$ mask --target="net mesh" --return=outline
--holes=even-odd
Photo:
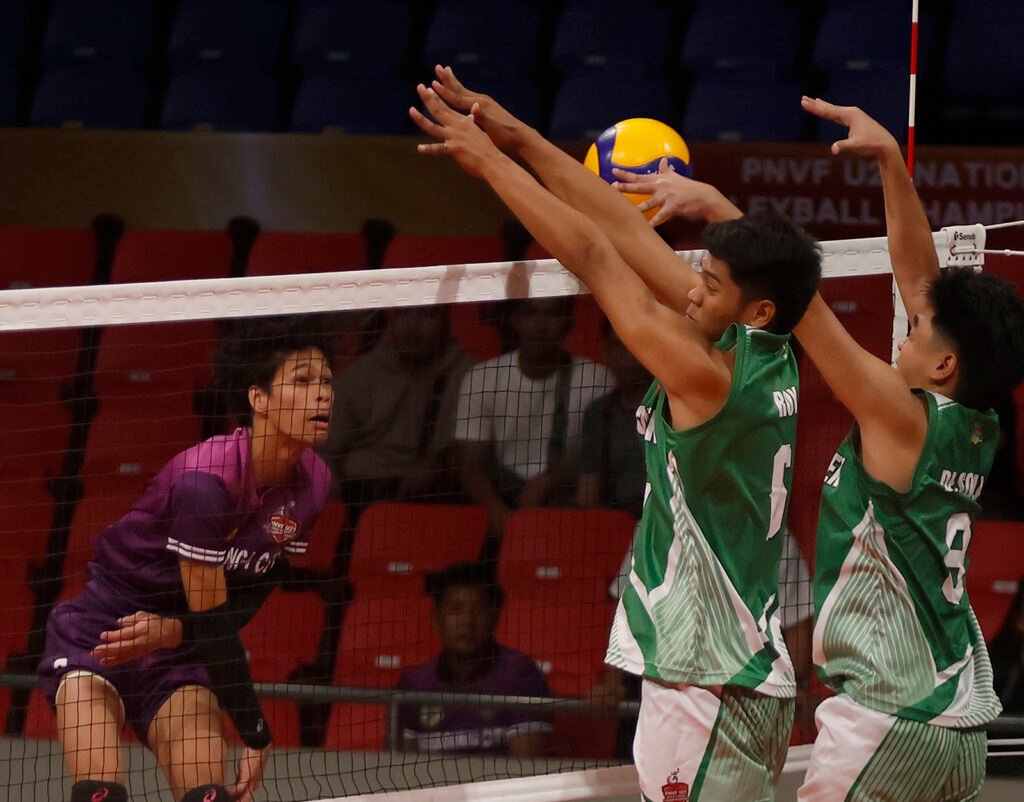
[[[34,677],[39,660],[61,657],[46,650],[46,622],[55,606],[82,597],[98,548],[107,573],[93,574],[94,595],[104,596],[116,545],[135,544],[122,518],[131,509],[162,534],[161,547],[134,563],[134,587],[166,581],[166,499],[153,479],[174,456],[213,436],[230,440],[238,422],[212,354],[245,330],[258,340],[262,316],[270,314],[322,333],[335,352],[330,430],[312,439],[331,472],[323,512],[306,520],[295,507],[249,503],[278,547],[257,548],[245,541],[245,515],[224,546],[190,540],[191,557],[215,551],[230,570],[258,578],[288,561],[277,586],[240,633],[276,744],[265,790],[269,799],[316,799],[536,775],[603,776],[609,790],[633,782],[628,773],[589,775],[584,772],[628,761],[637,689],[602,665],[608,629],[642,496],[643,466],[635,461],[632,413],[649,378],[615,339],[589,294],[555,262],[543,260],[332,273],[0,291],[0,512],[7,524],[0,543],[1,687],[5,791],[10,799],[62,799],[69,784],[50,705]],[[810,678],[809,578],[820,477],[850,421],[808,361],[801,360],[801,412],[788,543],[780,575],[787,642],[805,677],[793,745],[813,740],[812,709],[825,690]],[[884,239],[826,243],[824,296],[849,330],[875,353],[888,359],[894,344],[892,285]],[[140,742],[152,717],[144,691],[126,695],[125,765],[133,800],[166,798],[168,784]],[[563,782],[550,798],[574,798],[575,779]],[[701,252],[686,251],[682,258],[697,265]],[[232,726],[226,725],[230,744],[241,744]]]

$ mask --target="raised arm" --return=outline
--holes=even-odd
[[[467,117],[445,105],[434,91],[421,85],[418,92],[435,123],[415,109],[409,110],[413,120],[427,133],[442,142],[418,147],[425,153],[448,153],[470,174],[485,179],[537,240],[588,286],[626,346],[649,371],[661,381],[669,395],[684,399],[687,406],[695,410],[725,398],[730,380],[729,370],[712,356],[713,348],[695,324],[658,301],[651,290],[621,257],[599,226],[544,188],[521,167],[499,151],[494,144],[475,124],[476,106]]]
[[[468,89],[457,79],[450,67],[436,66],[437,77],[432,86],[439,96],[453,108],[467,111],[476,106],[475,120],[500,149],[525,161],[549,190],[558,198],[590,219],[601,229],[629,267],[636,272],[661,302],[681,312],[688,305],[687,294],[699,282],[699,275],[683,262],[652,228],[632,204],[616,192],[602,179],[545,138],[537,131],[516,118],[491,97]]]
[[[846,138],[832,144],[832,153],[838,155],[847,152],[875,158],[878,162],[885,203],[886,228],[894,275],[910,319],[921,311],[927,284],[939,275],[939,264],[933,241],[931,227],[913,182],[906,168],[898,142],[884,127],[859,108],[838,106],[819,99],[804,97],[802,101],[803,108],[812,114],[846,126],[849,130]]]
[[[861,347],[841,324],[819,294],[815,296],[794,332],[806,352],[838,399],[853,414],[862,432],[862,458],[869,473],[900,492],[908,489],[924,444],[927,428],[927,417],[923,405],[911,392],[902,376],[888,364]]]

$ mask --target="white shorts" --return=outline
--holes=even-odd
[[[642,685],[642,698],[634,748],[634,757],[644,798],[650,802],[762,802],[774,799],[773,787],[784,762],[793,720],[794,700],[769,697],[735,686],[724,686],[719,694],[697,686],[669,688],[645,679]]]
[[[824,700],[816,710],[817,737],[812,749],[810,766],[798,794],[798,802],[879,802],[891,800],[905,800],[916,802],[966,802],[977,797],[984,779],[987,744],[985,733],[980,730],[957,730],[899,718],[859,705],[844,694]]]

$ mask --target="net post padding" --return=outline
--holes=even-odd
[[[525,261],[463,264],[327,273],[29,289],[0,291],[0,331],[10,331],[171,321],[206,320],[300,313],[379,309],[387,307],[488,301],[587,293],[585,286],[554,259]],[[892,273],[885,237],[822,242],[824,278]],[[941,265],[949,263],[949,250],[946,233],[934,234]],[[690,264],[699,264],[703,250],[679,251],[679,255]]]

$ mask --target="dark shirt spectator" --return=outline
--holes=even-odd
[[[627,510],[638,520],[642,512],[646,479],[646,470],[642,439],[638,436],[635,421],[636,411],[652,381],[651,375],[626,348],[611,327],[605,322],[605,362],[617,380],[615,390],[591,402],[584,412],[581,437],[580,470],[576,498],[577,504],[582,507],[607,507]]]
[[[405,690],[471,693],[510,696],[549,696],[550,692],[544,676],[530,657],[496,642],[494,633],[504,595],[485,566],[479,563],[456,563],[428,577],[428,592],[434,599],[433,619],[441,639],[442,652],[428,663],[406,670],[397,686]],[[536,713],[513,708],[461,708],[431,704],[401,706],[399,714],[404,746],[407,751],[453,753],[503,753],[520,757],[544,755],[549,747],[550,724]]]
[[[451,494],[456,484],[450,448],[458,388],[463,375],[473,362],[451,338],[447,306],[424,306],[389,309],[385,333],[370,352],[352,362],[336,379],[331,431],[324,454],[329,459],[341,497],[356,509],[349,512],[357,515],[363,506],[377,500],[440,499]]]

